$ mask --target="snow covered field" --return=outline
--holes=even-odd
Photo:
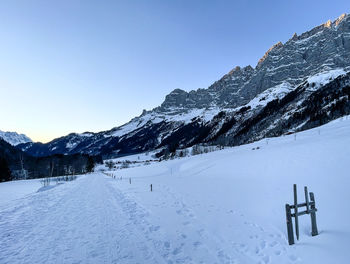
[[[350,179],[349,171],[350,157],[350,119],[344,118],[321,127],[293,135],[270,139],[243,146],[186,158],[152,164],[147,166],[115,171],[116,180],[99,172],[80,177],[75,181],[66,183],[49,190],[37,193],[38,181],[28,181],[29,188],[25,188],[23,181],[0,184],[0,240],[0,263],[202,263],[349,263],[350,255],[349,193]],[[319,236],[311,237],[310,216],[300,216],[300,240],[293,246],[289,246],[287,241],[284,205],[293,201],[292,184],[298,184],[299,200],[303,201],[302,187],[306,185],[315,195]],[[151,183],[154,191],[150,192]]]
[[[40,179],[36,179],[32,180],[23,180],[12,182],[8,182],[0,183],[0,206],[18,198],[19,198],[37,191],[42,186],[40,182]]]

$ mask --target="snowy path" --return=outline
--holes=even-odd
[[[64,184],[50,190],[33,194],[22,199],[16,200],[7,206],[1,208],[0,221],[0,263],[251,263],[257,258],[252,258],[253,254],[259,255],[264,263],[268,263],[268,256],[263,254],[268,245],[265,240],[256,240],[256,246],[250,253],[248,247],[241,243],[226,240],[209,231],[204,223],[179,195],[174,193],[168,186],[164,186],[164,191],[156,193],[147,192],[149,196],[153,195],[155,207],[159,210],[153,214],[120,190],[121,182],[108,177],[102,174],[98,173],[82,177],[74,182]],[[251,239],[259,239],[258,235],[252,236],[264,231],[259,226],[244,221],[242,217],[232,211],[227,213],[242,219],[242,225],[248,225],[252,230]],[[276,247],[275,254],[281,254],[283,250]],[[278,242],[271,241],[271,247],[275,246]],[[169,219],[160,219],[160,215],[169,217]],[[123,181],[124,187],[129,183]],[[277,238],[282,236],[277,234]]]
[[[0,249],[0,263],[138,263],[164,263],[165,252],[158,252],[163,247],[150,239],[147,234],[157,231],[157,227],[145,223],[143,219],[146,213],[137,208],[137,204],[127,200],[110,185],[110,179],[101,174],[95,174],[83,177],[74,182],[62,185],[45,192],[37,193],[22,200],[16,200],[17,204],[24,204],[15,206],[11,204],[10,208],[1,210],[0,223],[1,244]]]

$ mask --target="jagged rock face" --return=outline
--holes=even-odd
[[[212,85],[207,89],[200,89],[188,92],[178,89],[167,95],[162,105],[155,110],[159,111],[164,111],[179,108],[185,109],[196,108],[204,108],[212,106],[224,107],[236,107],[244,104],[248,102],[258,94],[269,88],[286,81],[293,85],[300,83],[307,77],[321,71],[339,68],[344,68],[350,65],[350,15],[343,15],[333,22],[330,21],[298,36],[296,34],[284,44],[280,42],[272,46],[260,60],[254,70],[250,65],[244,68],[237,67]]]
[[[160,107],[154,109],[159,112],[177,109],[206,108],[219,106],[220,107],[236,107],[232,103],[230,98],[237,96],[239,89],[243,87],[246,82],[250,80],[255,71],[251,66],[248,66],[243,68],[237,67],[224,76],[219,80],[212,85],[207,89],[199,89],[195,91],[186,92],[180,89],[176,89],[168,95],[166,96],[165,100]]]

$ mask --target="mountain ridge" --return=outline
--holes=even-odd
[[[20,134],[16,132],[5,132],[0,130],[0,138],[1,138],[5,141],[14,146],[24,143],[33,142],[29,137],[24,134]]]
[[[100,154],[109,157],[134,153],[167,147],[172,149],[199,143],[234,145],[257,139],[252,133],[248,133],[251,138],[244,137],[238,126],[246,126],[248,121],[260,122],[275,107],[280,107],[285,111],[279,118],[289,112],[297,110],[303,112],[295,102],[291,102],[290,109],[284,109],[279,101],[288,101],[284,97],[298,98],[300,102],[307,101],[309,97],[319,89],[328,88],[327,83],[338,83],[334,80],[341,76],[344,80],[348,78],[347,72],[350,71],[350,15],[342,15],[336,20],[322,24],[298,36],[294,34],[291,39],[284,43],[279,42],[266,52],[254,68],[249,65],[245,67],[236,67],[206,89],[201,88],[187,92],[177,88],[167,95],[161,105],[141,114],[122,126],[98,133],[90,133],[86,136],[73,133],[45,144],[29,143],[18,145],[21,149],[36,156],[58,153],[68,154],[81,152],[93,155]],[[268,127],[258,133],[267,136],[273,134],[283,133],[291,129],[297,129],[296,125],[300,125],[298,119],[292,119],[297,122],[286,127],[282,124],[280,130],[275,129],[274,133],[268,133]],[[345,80],[338,88],[347,97]],[[306,122],[313,114],[308,112],[302,121]],[[319,109],[313,109],[320,111],[325,107],[324,102],[320,102]],[[299,89],[302,99],[292,92]],[[271,121],[270,126],[279,123],[278,119]],[[347,113],[347,106],[342,105],[342,109]],[[227,138],[231,136],[238,140],[232,141]],[[326,120],[330,120],[334,117],[329,116]],[[315,83],[309,80],[314,77]],[[332,92],[339,93],[334,90],[332,85]]]

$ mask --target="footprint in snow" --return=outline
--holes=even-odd
[[[268,256],[264,256],[262,259],[262,263],[267,264],[270,262],[270,257]]]
[[[239,251],[246,253],[248,251],[248,247],[244,244],[243,243],[239,244],[234,243],[236,247],[237,247]]]
[[[294,262],[295,262],[300,259],[296,256],[294,255],[289,255],[289,259]]]
[[[172,254],[175,255],[179,255],[177,254],[181,253],[181,248],[177,248],[173,250]]]
[[[275,241],[271,241],[273,242],[269,243],[269,246],[272,247],[276,246],[278,243]]]
[[[193,243],[193,245],[195,248],[195,249],[202,245],[202,243],[198,241],[197,241]]]
[[[261,249],[265,249],[266,245],[266,242],[265,241],[261,241],[260,243],[260,247]]]
[[[167,249],[171,248],[170,247],[170,242],[166,241],[165,243],[164,241],[164,247]]]
[[[260,253],[260,249],[257,247],[256,247],[254,252],[256,253],[254,254],[259,254]]]
[[[160,228],[160,226],[152,226],[148,229],[152,232],[154,232],[159,230]]]
[[[274,250],[274,254],[278,256],[281,255],[281,251],[280,250],[276,250],[275,252]]]

